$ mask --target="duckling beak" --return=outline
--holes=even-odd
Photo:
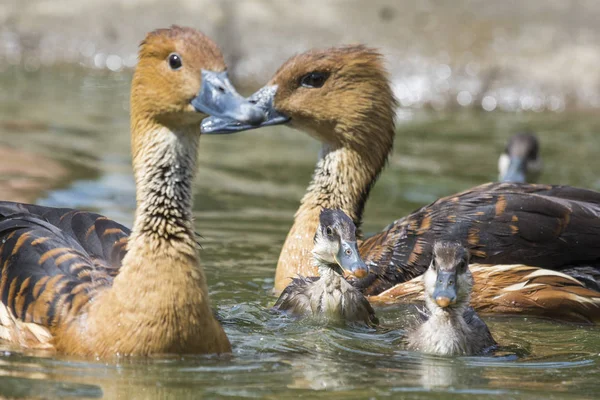
[[[347,271],[360,279],[365,277],[369,273],[369,269],[360,256],[356,241],[348,241],[340,240],[340,248],[338,252],[335,256],[335,260],[342,269]]]
[[[455,272],[439,271],[437,275],[436,283],[433,294],[433,298],[440,307],[445,308],[452,304],[456,303],[456,276]]]
[[[219,72],[202,70],[202,82],[200,90],[195,98],[191,99],[191,103],[197,112],[201,112],[210,115],[230,119],[242,122],[251,126],[257,125],[264,121],[265,117],[262,109],[254,105],[239,95],[229,80],[226,72]]]
[[[502,177],[501,175],[500,181],[505,182],[526,183],[526,160],[521,157],[515,157],[513,156],[509,158],[509,162],[508,167],[506,171]]]
[[[288,122],[291,118],[276,110],[273,103],[277,90],[277,85],[266,86],[256,92],[247,99],[247,101],[262,110],[262,120],[257,124],[252,124],[237,118],[221,118],[214,115],[211,117],[204,119],[201,125],[201,131],[205,134],[225,134],[234,133],[266,126],[283,124]]]

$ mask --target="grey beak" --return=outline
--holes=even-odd
[[[501,179],[502,182],[526,183],[526,160],[522,158],[518,157],[510,157],[510,161],[509,166],[505,174]]]
[[[348,241],[340,240],[340,248],[335,258],[341,268],[353,274],[358,278],[364,278],[369,273],[369,269],[360,256],[356,241]]]
[[[201,126],[202,133],[207,134],[223,134],[234,133],[266,126],[283,124],[289,121],[290,118],[276,110],[273,104],[275,96],[277,92],[277,86],[266,86],[256,92],[248,98],[248,102],[261,109],[263,114],[263,120],[256,124],[252,124],[237,118],[223,118],[215,116],[204,119]]]
[[[433,299],[440,307],[444,308],[456,302],[456,272],[454,271],[449,272],[445,271],[438,271],[436,283],[433,294]]]
[[[195,98],[191,101],[192,106],[199,112],[218,117],[238,120],[252,126],[257,125],[264,121],[265,117],[262,109],[254,105],[239,95],[229,80],[226,72],[218,72],[202,70],[202,84],[199,92]]]

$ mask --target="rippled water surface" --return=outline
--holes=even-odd
[[[42,353],[31,353],[0,344],[0,397],[152,398],[346,398],[572,398],[593,397],[600,389],[600,340],[598,328],[555,323],[543,320],[498,316],[485,319],[502,347],[494,356],[458,358],[427,357],[403,350],[402,337],[415,318],[412,306],[377,308],[383,327],[377,331],[319,326],[292,321],[267,311],[275,300],[270,294],[277,257],[296,208],[311,175],[320,145],[304,134],[284,128],[272,128],[231,136],[202,138],[195,199],[196,228],[202,235],[202,258],[208,277],[214,306],[218,309],[235,350],[230,357],[176,357],[124,360],[109,363]],[[0,75],[0,191],[3,198],[98,211],[130,226],[135,204],[129,152],[128,96],[129,74],[84,74],[77,70],[44,70],[31,75],[9,70]],[[600,119],[590,114],[515,114],[468,112],[439,114],[414,110],[401,112],[394,154],[376,187],[366,209],[365,230],[373,232],[414,209],[440,197],[495,178],[497,157],[510,133],[531,128],[540,134],[545,168],[541,181],[600,189],[600,161],[595,153],[600,147]]]

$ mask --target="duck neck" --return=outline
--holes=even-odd
[[[361,224],[365,203],[373,186],[385,164],[388,152],[380,157],[374,157],[364,154],[358,149],[350,147],[324,145],[321,150],[321,154],[314,171],[312,179],[308,187],[307,192],[301,201],[301,205],[296,214],[296,222],[300,221],[308,214],[319,214],[323,208],[341,209],[353,220],[358,228]]]
[[[275,280],[275,292],[281,291],[289,283],[289,278],[295,275],[315,276],[316,270],[311,261],[311,252],[314,234],[319,223],[319,216],[322,208],[341,209],[354,221],[359,236],[365,203],[373,186],[384,166],[393,145],[394,128],[392,122],[385,132],[359,133],[373,140],[365,144],[354,142],[331,145],[324,145],[307,191],[295,216],[295,220],[282,249],[277,268]],[[344,133],[345,136],[353,137],[352,133]]]
[[[316,265],[317,267],[319,276],[324,280],[329,282],[343,277],[343,272],[338,264],[333,264],[327,263],[325,262],[317,261]]]
[[[198,127],[188,127],[175,131],[157,124],[132,140],[134,173],[136,182],[136,198],[137,204],[134,224],[129,244],[129,250],[142,246],[159,249],[176,247],[178,251],[193,259],[197,258],[192,216],[192,186],[196,169],[197,151],[200,134]]]

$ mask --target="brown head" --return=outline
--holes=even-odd
[[[386,155],[393,143],[394,131],[394,120],[397,103],[394,98],[382,57],[376,50],[360,45],[353,45],[320,50],[312,50],[293,57],[283,64],[268,84],[253,95],[249,99],[266,110],[267,118],[260,126],[272,125],[285,123],[293,127],[304,130],[321,141],[335,147],[363,148],[373,152],[380,146]],[[214,118],[203,121],[202,130],[206,133],[221,133],[239,131],[254,128],[246,124]]]
[[[131,103],[132,125],[144,121],[155,122],[173,129],[198,124],[208,115],[246,120],[246,123],[260,123],[263,119],[262,112],[245,101],[235,90],[228,79],[224,59],[216,44],[205,35],[191,28],[173,26],[168,29],[159,29],[147,34],[139,49],[139,60],[134,74],[131,91]]]
[[[332,267],[341,274],[346,271],[360,278],[365,277],[368,273],[368,268],[360,256],[357,246],[356,227],[351,218],[342,211],[338,209],[330,209],[326,208],[321,211],[319,219],[319,224],[314,239],[314,247],[312,253],[318,265]]]
[[[469,261],[469,253],[467,249],[459,243],[438,241],[434,244],[432,261],[424,276],[425,294],[427,303],[432,306],[436,306],[446,310],[468,306],[469,299],[473,284],[473,279],[468,267]]]

